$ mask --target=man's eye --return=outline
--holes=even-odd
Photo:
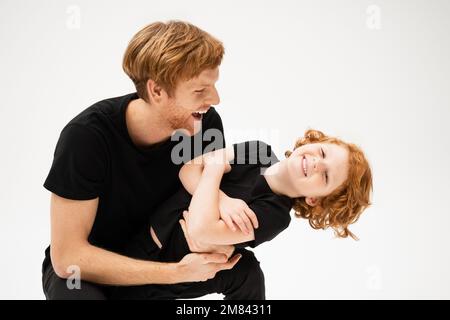
[[[195,90],[194,92],[198,94],[200,94],[204,92],[204,89],[200,90]]]
[[[326,155],[325,154],[322,148],[321,149],[322,156],[324,159]]]

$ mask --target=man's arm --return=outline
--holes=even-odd
[[[190,254],[186,256],[178,263],[163,263],[133,259],[93,246],[87,240],[94,222],[98,204],[98,199],[81,201],[65,199],[52,193],[51,202],[51,257],[53,266],[57,275],[62,278],[67,278],[72,275],[68,271],[69,266],[78,266],[81,272],[81,278],[90,282],[113,285],[169,284],[192,281],[204,281],[214,277],[216,272],[227,269],[231,269],[239,259],[237,255],[227,262],[226,256],[221,254]]]

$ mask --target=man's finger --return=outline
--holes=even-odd
[[[189,248],[192,250],[191,248],[194,248],[193,243],[191,241],[189,236],[188,235],[186,227],[186,224],[184,220],[180,219],[179,222],[181,226],[183,232],[185,236],[185,238]]]
[[[228,260],[226,255],[225,254],[217,253],[211,253],[207,254],[202,254],[202,255],[204,258],[206,263],[217,263],[221,264],[222,263],[226,263],[227,261]]]
[[[247,216],[252,222],[254,230],[255,229],[257,229],[259,225],[256,214],[255,214],[253,210],[248,207],[245,210]]]
[[[240,254],[236,254],[226,263],[222,265],[220,270],[228,270],[233,268],[241,258],[243,256]]]
[[[185,220],[181,219],[180,218],[179,222],[183,231],[185,234],[185,235],[187,234],[186,229],[186,227]]]

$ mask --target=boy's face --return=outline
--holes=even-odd
[[[189,135],[193,135],[200,131],[203,114],[207,112],[211,106],[219,104],[220,99],[214,84],[218,81],[219,75],[219,68],[207,69],[201,72],[198,77],[185,81],[180,81],[177,85],[172,97],[167,97],[167,107],[164,113],[170,124],[173,130],[184,129],[188,131]]]
[[[306,198],[306,202],[311,205],[315,205],[313,201],[330,194],[338,187],[346,181],[348,174],[349,166],[348,162],[349,154],[348,149],[340,145],[329,143],[315,143],[304,145],[294,150],[289,158],[287,158],[287,165],[291,182],[297,192]]]

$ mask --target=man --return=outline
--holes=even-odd
[[[128,286],[152,284],[170,284],[203,281],[213,278],[220,271],[230,273],[240,258],[239,273],[241,288],[230,286],[233,291],[229,298],[264,298],[264,280],[257,261],[251,252],[245,251],[228,259],[225,254],[189,254],[177,263],[164,263],[131,259],[120,254],[126,243],[145,225],[154,208],[180,187],[178,172],[182,164],[173,161],[170,154],[177,142],[170,138],[174,131],[182,129],[193,142],[201,133],[199,122],[203,130],[216,129],[222,133],[216,145],[224,147],[222,119],[211,105],[219,104],[219,96],[215,87],[224,50],[221,42],[197,27],[185,22],[171,21],[167,23],[153,23],[139,31],[130,42],[124,56],[123,69],[136,85],[137,93],[100,101],[85,110],[68,123],[62,131],[55,150],[53,163],[44,185],[51,193],[51,245],[47,248],[43,268],[43,288],[47,299],[107,299],[110,286]],[[254,215],[242,215],[243,209],[240,215],[229,213],[225,218],[230,228],[235,224],[242,229],[257,225]],[[72,288],[65,280],[75,275],[81,277],[81,284]],[[246,285],[247,273],[254,278]],[[204,150],[205,144],[202,139],[200,153]],[[198,155],[194,150],[188,159]]]

